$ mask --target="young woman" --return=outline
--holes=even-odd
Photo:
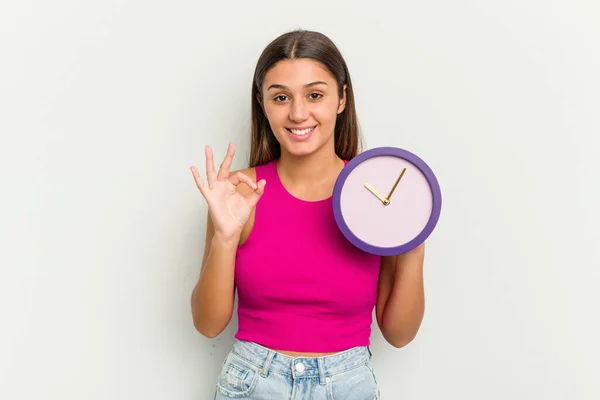
[[[238,295],[238,328],[234,345],[224,362],[216,384],[215,399],[305,399],[368,400],[380,398],[369,347],[373,308],[383,337],[394,347],[403,347],[414,338],[422,321],[424,306],[422,270],[424,253],[423,245],[407,253],[392,257],[381,257],[363,252],[347,241],[336,226],[331,200],[334,183],[347,162],[359,153],[360,138],[351,80],[345,61],[332,41],[322,34],[309,31],[293,31],[280,36],[267,46],[257,62],[252,89],[252,135],[249,168],[230,173],[235,148],[231,143],[224,159],[216,172],[211,147],[205,148],[207,183],[195,167],[191,167],[196,183],[209,208],[205,250],[199,278],[191,299],[194,326],[206,337],[213,338],[224,330],[232,316],[236,290]]]

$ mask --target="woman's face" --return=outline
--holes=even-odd
[[[284,60],[279,62],[267,72],[262,89],[262,99],[264,110],[274,134],[281,146],[281,150],[295,156],[302,156],[314,153],[321,149],[329,148],[330,152],[335,150],[334,131],[337,115],[344,110],[346,102],[346,94],[344,85],[343,97],[339,99],[337,82],[324,66],[318,62],[310,59],[301,58],[292,60]]]

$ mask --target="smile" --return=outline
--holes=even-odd
[[[316,126],[314,126],[312,127],[305,128],[299,129],[287,128],[288,131],[297,136],[304,136],[312,132]]]

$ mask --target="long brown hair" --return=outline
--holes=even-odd
[[[296,30],[282,35],[271,42],[264,50],[258,60],[255,70],[251,94],[252,98],[251,117],[251,148],[249,160],[249,167],[261,165],[278,158],[281,153],[280,146],[271,129],[269,122],[257,97],[263,98],[261,91],[265,76],[270,69],[279,61],[289,59],[308,58],[322,63],[337,81],[339,98],[343,96],[343,86],[346,85],[346,105],[344,111],[337,116],[335,127],[335,151],[338,157],[348,161],[358,154],[362,146],[362,140],[355,108],[354,94],[349,72],[346,64],[340,52],[336,46],[327,36],[318,32],[302,30]]]

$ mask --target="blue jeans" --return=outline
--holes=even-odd
[[[292,357],[266,348],[254,343],[237,340],[225,359],[220,373],[218,377],[214,400],[237,399],[264,400],[378,400],[380,395],[373,369],[371,352],[367,346],[356,347],[333,355],[318,357]]]

